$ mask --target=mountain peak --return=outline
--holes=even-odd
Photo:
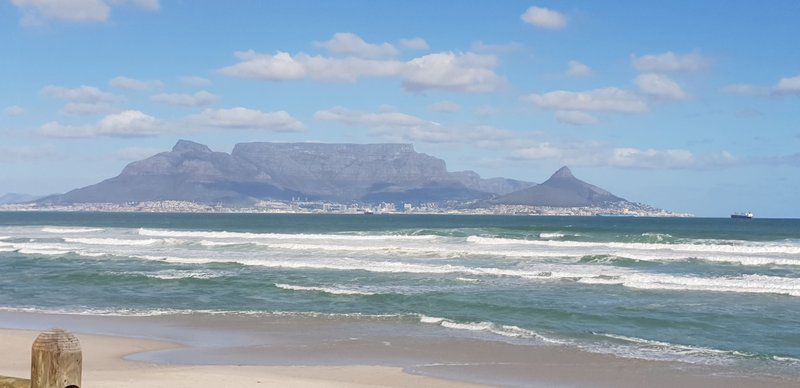
[[[563,166],[553,174],[550,178],[550,179],[557,178],[575,178],[571,171],[567,166]]]
[[[212,153],[211,149],[205,145],[191,141],[180,139],[175,145],[171,150],[177,152],[194,151],[205,152]]]

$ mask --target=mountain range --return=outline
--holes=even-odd
[[[282,200],[299,199],[368,203],[393,202],[419,203],[426,202],[471,202],[492,205],[503,204],[563,207],[598,206],[627,201],[604,190],[575,178],[567,167],[563,167],[542,184],[505,178],[482,178],[473,171],[448,172],[444,160],[414,150],[411,144],[349,144],[253,142],[237,144],[231,153],[215,152],[205,145],[180,139],[171,150],[127,165],[119,175],[96,184],[36,200],[40,204],[113,203],[170,200],[179,200],[213,204],[244,205],[266,199]]]

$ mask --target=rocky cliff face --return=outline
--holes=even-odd
[[[184,200],[210,203],[243,204],[259,199],[288,199],[295,197],[341,201],[394,202],[417,202],[485,199],[511,191],[518,187],[528,187],[531,183],[500,178],[482,179],[473,172],[448,173],[444,160],[416,152],[410,144],[363,144],[279,143],[238,143],[231,154],[213,151],[204,145],[181,139],[169,152],[164,152],[126,166],[120,175],[94,185],[42,199],[41,203],[130,202],[160,200]]]

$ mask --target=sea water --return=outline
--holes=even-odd
[[[400,215],[270,215],[243,214],[49,213],[0,213],[0,310],[81,314],[140,315],[210,313],[215,314],[303,314],[319,316],[361,316],[439,326],[456,331],[482,332],[489,339],[514,339],[517,343],[556,344],[627,357],[707,364],[741,364],[785,374],[800,371],[800,220],[764,220],[645,218]]]

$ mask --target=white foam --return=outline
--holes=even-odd
[[[580,283],[610,285],[620,285],[631,288],[653,290],[702,291],[752,293],[767,293],[794,296],[800,296],[800,279],[760,275],[744,275],[733,277],[717,277],[713,278],[667,275],[663,274],[632,273],[618,277],[585,277],[578,280]]]
[[[43,232],[57,234],[64,234],[81,233],[100,232],[105,230],[101,228],[92,228],[70,227],[45,227],[40,230]]]
[[[545,337],[531,330],[521,328],[517,326],[507,325],[499,325],[492,322],[475,322],[463,323],[457,322],[443,318],[420,315],[419,319],[421,323],[438,325],[449,329],[470,331],[479,332],[485,332],[505,337],[529,339],[533,339],[550,343],[556,343],[560,344],[564,342]]]
[[[730,244],[658,243],[637,243],[603,242],[558,241],[540,240],[528,240],[501,238],[495,238],[475,236],[468,236],[467,241],[474,244],[489,245],[529,245],[559,248],[620,249],[627,249],[649,251],[655,250],[659,251],[702,252],[742,254],[800,254],[800,245],[796,244],[791,245],[769,242],[749,242],[729,240]]]
[[[297,291],[301,291],[320,292],[335,295],[373,295],[376,293],[359,290],[342,288],[320,287],[313,287],[294,285],[275,283],[274,285],[279,288],[287,290]]]
[[[105,238],[64,238],[64,241],[70,243],[75,243],[89,245],[101,245],[124,246],[142,246],[151,245],[159,243],[171,243],[175,241],[168,241],[164,239],[127,239]]]
[[[127,272],[127,274],[132,274],[141,275],[152,278],[164,280],[195,279],[210,279],[219,277],[224,275],[223,273],[206,271],[182,270],[160,270],[162,271],[150,272]]]
[[[541,232],[543,233],[539,233],[539,238],[544,239],[554,239],[563,238],[565,235],[563,233],[553,232]]]

